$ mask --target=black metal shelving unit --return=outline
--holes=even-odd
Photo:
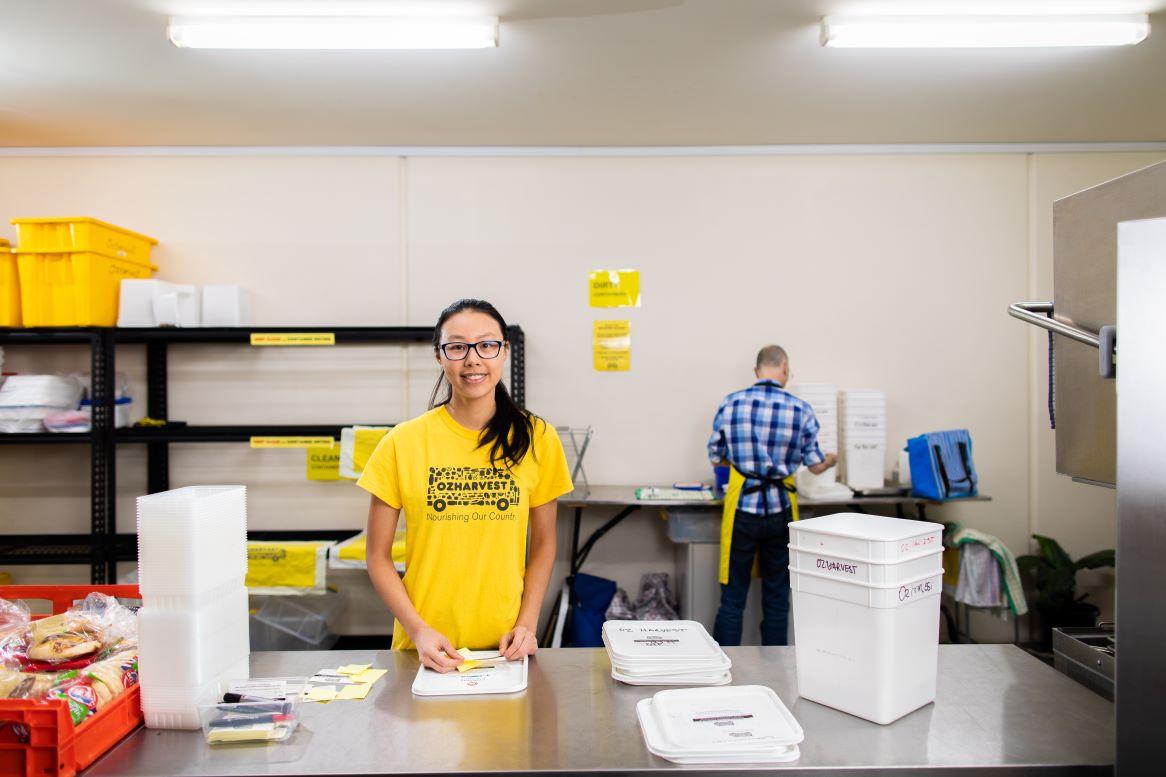
[[[313,424],[202,426],[179,424],[114,430],[114,382],[117,345],[146,345],[147,416],[168,421],[168,365],[170,344],[251,344],[252,334],[333,334],[335,345],[360,344],[422,344],[430,342],[433,329],[426,327],[245,327],[176,329],[52,328],[0,329],[0,345],[88,345],[91,350],[93,417],[90,434],[0,434],[0,445],[89,444],[91,453],[91,534],[0,534],[0,565],[35,564],[89,564],[94,585],[116,580],[116,563],[136,559],[136,536],[117,532],[116,497],[116,445],[146,444],[149,494],[169,490],[169,446],[176,443],[247,442],[254,436],[300,436],[340,438],[342,426]],[[511,344],[510,389],[517,403],[525,405],[525,341],[522,327],[511,325],[507,334]],[[352,530],[249,531],[250,539],[340,540],[352,535]]]

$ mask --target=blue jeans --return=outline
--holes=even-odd
[[[743,613],[751,581],[754,558],[759,552],[762,587],[762,610],[761,634],[763,645],[786,645],[790,596],[788,563],[789,511],[761,516],[737,510],[734,519],[729,560],[728,583],[721,586],[721,601],[714,627],[714,639],[723,646],[741,645]]]

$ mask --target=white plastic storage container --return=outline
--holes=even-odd
[[[791,549],[795,562],[790,571],[796,639],[795,646],[800,697],[885,725],[934,700],[936,685],[940,594],[942,587],[942,527],[938,524],[858,514],[839,514],[791,523]],[[877,574],[892,582],[880,583],[862,582],[839,570],[819,569],[817,559],[846,558],[866,575]],[[926,569],[922,574],[909,575],[906,570]],[[813,570],[805,568],[813,558]]]
[[[147,605],[158,608],[188,609],[216,599],[244,583],[247,569],[246,526],[246,491],[244,486],[195,486],[145,496],[138,498],[138,561],[140,590]]]
[[[206,327],[237,327],[249,325],[251,321],[251,302],[249,292],[240,286],[216,284],[204,286],[202,290],[202,305],[201,326]]]
[[[902,561],[942,551],[942,524],[855,513],[838,513],[830,515],[790,523],[790,547],[874,562]]]
[[[159,687],[143,681],[141,685],[141,705],[147,727],[162,729],[197,730],[201,728],[200,707],[212,703],[221,696],[221,689],[228,680],[250,677],[250,657],[244,657],[221,673],[213,680],[197,685],[178,687]]]
[[[338,639],[336,627],[345,607],[346,599],[343,593],[335,592],[319,595],[298,596],[274,595],[266,597],[255,614],[250,616],[250,634],[253,649],[267,651],[315,650],[329,650]]]
[[[158,609],[145,605],[138,612],[139,636],[139,671],[142,682],[156,688],[170,688],[195,686],[214,680],[224,671],[246,659],[250,653],[248,625],[248,591],[241,586],[219,600],[190,611]]]

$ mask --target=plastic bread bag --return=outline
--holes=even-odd
[[[31,673],[22,672],[7,668],[0,668],[0,699],[29,699],[38,700],[43,698],[53,686],[59,682],[58,676],[53,674]]]
[[[97,681],[83,675],[77,669],[63,674],[60,681],[46,693],[45,698],[49,700],[56,699],[64,699],[68,705],[70,716],[75,726],[79,725],[92,716],[106,703],[101,701],[96,687]]]
[[[28,608],[23,602],[0,599],[0,668],[20,669],[21,663],[18,656],[23,653],[29,638],[30,628],[30,616]]]
[[[94,626],[101,637],[101,650],[104,657],[114,651],[120,652],[131,649],[136,649],[138,636],[137,617],[135,611],[123,605],[114,597],[95,592],[90,594],[70,611],[74,613],[74,617]]]

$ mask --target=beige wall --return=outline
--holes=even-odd
[[[555,423],[596,427],[587,469],[593,483],[645,484],[709,477],[703,447],[712,413],[722,394],[750,383],[752,358],[760,344],[777,340],[791,351],[795,381],[887,390],[892,446],[913,433],[956,426],[971,428],[987,504],[951,505],[935,515],[997,534],[1019,554],[1033,525],[1085,553],[1112,536],[1112,497],[1052,476],[1049,436],[1041,434],[1043,353],[1003,311],[1011,301],[1047,295],[1052,198],[1153,160],[1143,155],[959,155],[955,154],[722,158],[351,158],[209,157],[0,158],[0,218],[72,212],[95,215],[158,236],[160,278],[196,283],[238,282],[254,290],[257,323],[429,325],[444,304],[465,294],[489,298],[528,333],[528,405]],[[190,348],[173,352],[171,416],[197,423],[394,421],[423,409],[435,369],[425,349],[378,348],[252,352],[243,348]],[[252,526],[259,528],[360,527],[366,500],[350,485],[305,482],[301,453],[226,446],[176,446],[172,464],[172,485],[232,481],[249,485]],[[87,506],[85,454],[55,447],[31,457],[0,448],[0,522],[4,532],[85,531]],[[657,521],[646,510],[600,544],[587,568],[633,589],[645,569],[672,569],[672,551]],[[586,271],[624,266],[643,272],[643,308],[612,314],[586,307]],[[595,374],[589,355],[592,319],[625,316],[632,321],[633,372]],[[128,446],[119,456],[119,508],[123,530],[132,526],[133,498],[145,489],[144,453]],[[84,361],[76,348],[47,358],[42,350],[8,349],[8,369],[81,369]],[[119,357],[142,394],[142,354],[126,348]],[[19,579],[52,579],[60,570],[13,569]]]

